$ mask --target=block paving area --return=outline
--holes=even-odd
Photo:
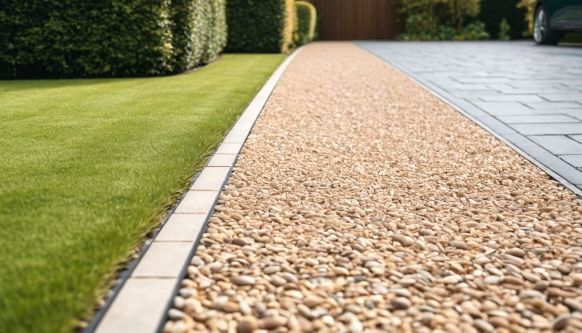
[[[359,45],[410,75],[428,88],[448,101],[496,134],[512,144],[543,166],[553,172],[555,177],[580,195],[582,184],[582,47],[548,47],[536,46],[531,42],[442,42],[426,43],[404,42],[360,42]]]

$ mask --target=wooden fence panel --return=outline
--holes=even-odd
[[[360,40],[391,39],[397,36],[401,31],[401,25],[398,20],[397,5],[396,7],[397,0],[309,0],[317,9],[319,18],[319,40]]]

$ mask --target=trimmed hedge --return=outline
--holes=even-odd
[[[295,8],[294,0],[227,0],[227,7],[228,38],[227,49],[230,52],[261,52],[272,53],[287,52],[292,46],[293,38],[293,34],[295,30]]]
[[[84,0],[5,0],[0,13],[0,78],[31,77],[74,77],[149,76],[175,73],[191,68],[215,57],[224,46],[226,30],[224,19],[224,0],[110,0],[106,1]]]
[[[498,38],[500,30],[501,22],[505,18],[510,27],[509,34],[508,34],[511,39],[518,39],[523,37],[523,32],[528,29],[524,19],[525,15],[525,9],[516,7],[519,0],[481,0],[481,10],[478,19],[484,23],[487,31],[491,36],[493,38]]]
[[[298,45],[302,45],[311,42],[315,38],[315,34],[317,14],[316,9],[311,3],[304,1],[295,1],[297,17],[297,32],[295,38],[295,43]]]

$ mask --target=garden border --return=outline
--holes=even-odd
[[[206,166],[197,176],[185,195],[170,214],[153,240],[146,244],[144,251],[135,264],[131,265],[117,288],[113,290],[115,294],[100,316],[86,331],[100,333],[137,333],[158,332],[162,330],[174,296],[179,289],[181,281],[186,274],[190,260],[194,255],[220,193],[223,188],[244,144],[263,108],[288,66],[301,49],[301,47],[289,55],[275,71],[255,96],[209,160]]]

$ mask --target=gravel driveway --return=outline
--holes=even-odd
[[[169,332],[312,332],[427,332],[437,330],[449,332],[523,332],[563,330],[582,331],[582,205],[574,195],[494,137],[428,93],[404,75],[351,43],[315,43],[308,46],[295,58],[273,94],[247,142],[217,206],[179,292],[164,331]]]

